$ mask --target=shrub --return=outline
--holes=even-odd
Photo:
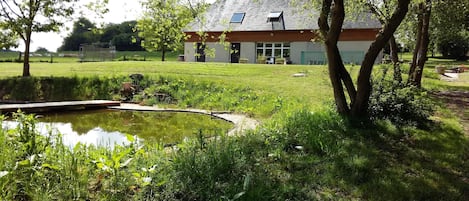
[[[368,109],[371,119],[375,120],[379,119],[388,120],[396,124],[404,124],[417,126],[422,125],[428,121],[429,117],[433,114],[433,110],[431,100],[427,97],[427,93],[422,89],[412,86],[405,85],[399,82],[386,79],[387,70],[385,69],[382,79],[374,83],[373,91],[371,95]]]
[[[469,49],[469,35],[466,33],[462,32],[458,34],[456,34],[452,37],[448,37],[442,40],[438,45],[438,50],[441,52],[444,57],[453,59],[462,60],[467,60],[467,58],[466,54],[468,53]]]

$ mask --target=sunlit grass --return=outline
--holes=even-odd
[[[76,76],[80,77],[89,76],[104,76],[108,77],[119,76],[127,76],[134,73],[141,73],[145,76],[154,77],[161,75],[212,81],[222,84],[244,86],[250,87],[258,91],[262,94],[265,93],[277,96],[298,99],[306,105],[314,105],[321,104],[326,101],[330,100],[332,95],[328,78],[326,66],[275,65],[239,64],[215,63],[164,62],[144,62],[129,61],[125,62],[104,62],[82,63],[31,63],[31,74],[34,76]],[[14,63],[3,63],[0,69],[0,77],[18,76],[22,74],[22,65]],[[299,72],[306,72],[307,77],[293,77],[292,75]]]

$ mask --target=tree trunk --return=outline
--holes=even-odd
[[[27,77],[31,76],[30,71],[30,51],[31,35],[31,31],[29,30],[27,30],[25,44],[24,60],[23,63],[23,77]]]
[[[399,0],[398,5],[388,22],[381,31],[380,31],[375,40],[370,46],[366,54],[361,66],[357,82],[357,93],[355,101],[351,109],[351,118],[362,118],[367,116],[369,97],[370,97],[372,88],[370,80],[373,67],[375,61],[380,52],[389,41],[392,36],[405,17],[407,13],[410,0]]]
[[[162,53],[162,60],[160,61],[164,62],[165,61],[165,57],[166,49],[164,45],[163,46],[161,51]]]
[[[334,97],[336,106],[339,113],[344,115],[348,115],[350,111],[345,94],[342,82],[342,78],[345,77],[343,70],[347,74],[349,73],[345,70],[337,44],[341,31],[345,15],[343,0],[334,0],[334,4],[332,4],[332,0],[323,0],[321,13],[318,22],[322,36],[325,38],[325,43],[324,41],[328,62],[328,67],[329,75],[333,89]],[[329,15],[332,15],[332,21],[330,27],[328,21]],[[332,14],[331,13],[331,5],[332,7]],[[352,82],[353,89],[354,87]]]
[[[414,86],[421,87],[421,81],[423,73],[424,66],[427,60],[427,55],[429,43],[429,30],[431,11],[432,3],[431,5],[431,0],[426,0],[426,5],[423,6],[423,12],[421,21],[422,25],[420,33],[421,33],[419,40],[420,40],[419,46],[415,48],[417,49],[418,47],[418,53],[416,58],[416,61],[414,61],[416,66],[413,72],[410,72],[413,74],[409,74],[410,82],[410,84]]]
[[[337,46],[326,42],[326,50],[328,62],[328,67],[330,80],[333,87],[334,97],[338,113],[345,115],[348,115],[350,111],[350,108],[347,102],[342,82],[342,74],[339,69],[345,69],[339,52]],[[354,87],[352,82],[353,89]]]
[[[398,52],[398,48],[396,40],[394,36],[394,34],[389,41],[391,62],[394,64],[399,62]]]
[[[414,77],[413,76],[417,68],[417,59],[419,51],[421,45],[423,21],[423,14],[421,13],[423,9],[424,3],[420,3],[418,7],[418,20],[417,31],[416,42],[415,47],[413,51],[413,55],[412,60],[410,66],[408,80],[408,84],[412,84],[413,82]]]
[[[392,61],[394,71],[393,76],[394,80],[398,82],[400,85],[402,82],[402,76],[401,72],[399,59],[398,54],[398,48],[396,40],[394,36],[392,36],[389,42],[390,48],[391,61]]]

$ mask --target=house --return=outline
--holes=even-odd
[[[204,17],[196,20],[188,26],[185,32],[188,37],[185,42],[184,49],[185,60],[191,62],[272,63],[315,64],[323,64],[327,61],[324,47],[321,41],[317,40],[318,36],[315,32],[319,29],[317,24],[318,12],[313,12],[309,10],[303,10],[301,4],[302,0],[293,1],[285,0],[217,0],[207,11]],[[345,63],[361,63],[367,50],[381,27],[380,23],[376,20],[371,19],[370,14],[365,14],[360,19],[348,20],[343,24],[343,31],[338,45]]]

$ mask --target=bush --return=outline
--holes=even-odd
[[[427,97],[427,93],[422,89],[413,86],[409,86],[393,80],[386,79],[387,70],[385,70],[382,79],[374,83],[374,88],[370,98],[369,107],[369,113],[372,120],[382,119],[385,120],[389,120],[397,125],[402,124],[413,125],[417,126],[422,125],[428,121],[429,117],[433,114],[433,110],[431,100]]]
[[[466,55],[468,53],[469,49],[469,35],[461,34],[455,34],[455,36],[453,37],[448,37],[441,41],[438,45],[438,49],[442,54],[444,57],[454,59],[461,60],[466,60],[468,59]]]

